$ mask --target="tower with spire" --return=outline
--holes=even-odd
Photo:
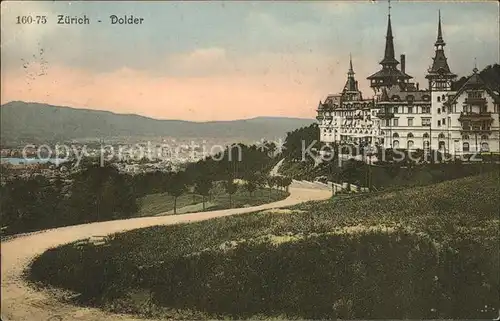
[[[409,81],[412,77],[405,73],[404,68],[404,62],[402,62],[402,70],[398,70],[399,61],[395,57],[394,43],[392,31],[390,8],[390,1],[389,4],[388,20],[384,56],[380,64],[382,69],[366,78],[370,81],[370,87],[373,88],[376,94],[381,93],[382,88],[389,88],[398,84],[404,90],[407,86]],[[403,60],[404,56],[402,56]]]
[[[341,97],[342,97],[342,101],[353,101],[362,100],[362,95],[358,88],[358,82],[356,81],[354,76],[355,74],[353,69],[352,56],[350,55],[349,65],[349,69],[347,75],[347,80],[343,89]]]
[[[437,39],[434,45],[435,47],[435,54],[432,65],[428,71],[426,77],[429,81],[429,89],[432,91],[451,91],[452,80],[457,76],[452,73],[448,64],[447,59],[444,52],[444,47],[446,44],[443,39],[441,21],[441,16],[439,10],[438,19],[438,26]]]

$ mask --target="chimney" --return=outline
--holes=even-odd
[[[400,58],[401,62],[401,70],[404,74],[405,72],[405,54],[401,54]]]

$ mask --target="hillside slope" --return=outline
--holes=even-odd
[[[33,281],[74,291],[81,294],[79,302],[117,312],[148,314],[158,318],[187,319],[338,319],[490,319],[498,315],[499,261],[499,232],[498,215],[500,186],[498,172],[449,181],[429,186],[376,194],[366,194],[351,198],[335,197],[327,201],[305,203],[286,210],[272,210],[193,223],[145,228],[111,236],[98,246],[90,242],[69,244],[46,252],[34,261],[29,278]],[[129,293],[137,293],[150,299],[146,302]]]

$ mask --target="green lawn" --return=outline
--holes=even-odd
[[[251,197],[246,190],[240,187],[232,197],[232,207],[254,206],[276,201],[281,200],[287,197],[289,193],[279,190],[273,189],[270,197],[269,190],[262,188],[255,191]],[[138,216],[152,216],[162,214],[173,214],[174,200],[173,196],[166,193],[157,193],[148,195],[138,200],[139,206]],[[202,211],[202,195],[193,194],[185,194],[177,198],[177,213],[184,213]],[[210,198],[206,197],[206,210],[213,210],[230,208],[229,195],[221,190],[215,190],[212,194]],[[182,207],[187,207],[183,211]]]
[[[47,251],[34,261],[28,274],[28,279],[44,286],[55,286],[81,293],[76,302],[113,311],[176,319],[266,319],[270,318],[285,319],[491,319],[497,316],[499,307],[500,233],[498,213],[500,188],[498,172],[397,191],[361,195],[352,198],[340,197],[325,201],[304,203],[283,211],[252,213],[187,224],[146,228],[107,237],[106,245],[70,244]]]

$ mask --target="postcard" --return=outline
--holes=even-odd
[[[409,319],[500,320],[500,244],[500,180],[500,124],[499,3],[495,1],[345,1],[2,1],[1,8],[0,206],[1,210],[1,319],[6,321],[217,320],[305,320],[345,319],[352,320]]]

